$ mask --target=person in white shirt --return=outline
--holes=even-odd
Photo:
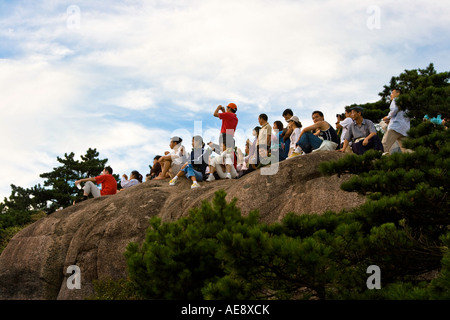
[[[125,189],[136,185],[143,182],[142,181],[143,177],[142,176],[138,171],[134,170],[133,170],[130,175],[130,177],[128,180],[128,176],[125,174],[122,175],[121,182],[121,187]]]
[[[237,178],[238,176],[235,165],[235,160],[236,158],[234,148],[234,140],[232,136],[226,133],[222,133],[219,140],[219,145],[221,146],[221,150],[219,154],[210,160],[209,167],[209,174],[206,180],[208,182],[214,181],[215,179],[214,173],[217,172],[217,174],[220,178],[233,179]],[[212,141],[208,144],[212,150],[215,150],[216,154],[218,151],[217,146],[213,146]]]
[[[264,113],[259,115],[258,120],[261,127],[259,132],[257,141],[258,159],[258,163],[268,164],[270,160],[269,159],[269,152],[271,144],[271,140],[272,128],[268,122],[268,116]]]
[[[345,139],[344,138],[348,129],[349,126],[353,123],[353,119],[351,117],[351,112],[350,108],[346,108],[345,111],[345,118],[340,121],[336,124],[336,126],[337,130],[340,126],[342,129],[342,130],[340,138],[340,146],[338,147],[342,147]]]
[[[188,158],[185,148],[182,144],[182,138],[176,136],[171,138],[169,146],[173,150],[165,155],[166,156],[161,156],[158,161],[161,165],[162,170],[160,174],[153,180],[162,180],[168,178],[174,177],[181,169],[181,168]]]
[[[390,111],[388,115],[382,119],[388,124],[387,130],[384,135],[382,141],[383,146],[385,153],[388,153],[395,142],[397,141],[400,148],[402,152],[407,152],[407,149],[403,148],[402,141],[405,139],[410,128],[410,119],[406,116],[405,111],[399,109],[396,103],[396,99],[401,93],[401,89],[394,89],[391,93],[390,99],[391,99],[390,107]]]
[[[292,132],[290,136],[290,141],[291,141],[288,155],[288,159],[293,154],[295,149],[296,149],[296,144],[301,132],[300,130],[302,127],[301,123],[298,117],[296,116],[292,116],[291,118],[287,120],[289,128],[290,128]]]

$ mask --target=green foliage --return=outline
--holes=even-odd
[[[142,297],[139,296],[133,283],[127,279],[121,279],[117,280],[109,279],[104,279],[100,280],[94,280],[93,283],[95,294],[87,298],[87,300],[142,300]]]
[[[75,187],[74,182],[79,179],[90,177],[98,176],[105,166],[108,160],[106,159],[98,159],[99,153],[94,149],[89,148],[86,153],[87,154],[81,156],[81,161],[74,159],[75,155],[73,152],[69,154],[65,153],[63,158],[57,156],[57,161],[62,165],[55,168],[50,172],[41,174],[40,177],[46,179],[44,182],[44,187],[47,187],[46,194],[46,200],[51,203],[47,212],[53,212],[60,207],[66,207],[72,204],[73,202],[80,194],[79,190]],[[118,179],[117,174],[115,179]]]
[[[225,193],[221,191],[215,195],[212,206],[204,202],[201,208],[192,210],[190,216],[171,223],[162,223],[158,218],[153,218],[144,243],[140,246],[135,243],[129,245],[125,254],[127,261],[130,280],[136,288],[136,294],[146,299],[227,299],[308,299],[315,297],[322,299],[400,299],[433,298],[428,283],[413,280],[418,274],[438,268],[441,257],[435,250],[436,257],[432,266],[419,261],[426,258],[428,248],[418,241],[412,238],[410,229],[404,223],[398,224],[391,222],[371,226],[367,219],[360,219],[362,211],[303,215],[288,214],[281,222],[270,225],[258,223],[256,212],[246,218],[240,217],[240,210],[235,207],[235,199],[230,205],[225,202]],[[372,264],[377,264],[382,269],[383,292],[372,292],[366,288],[366,268]],[[434,291],[448,290],[448,274],[443,274],[435,285]]]
[[[16,215],[10,213],[6,215],[0,213],[0,255],[14,235],[31,223],[35,222],[46,215],[44,211],[40,211],[31,215],[23,213],[21,215],[20,212]]]
[[[75,199],[80,196],[80,191],[75,187],[74,182],[79,179],[83,178],[92,177],[99,175],[105,166],[108,160],[98,158],[99,154],[96,150],[89,148],[85,155],[81,155],[81,161],[74,159],[75,155],[73,152],[69,154],[65,153],[64,158],[57,157],[57,161],[62,165],[53,169],[53,171],[41,174],[40,177],[45,179],[43,187],[39,184],[31,188],[27,189],[13,185],[11,185],[11,196],[0,205],[1,213],[31,213],[43,210],[49,214],[61,207],[66,207],[72,204]],[[117,175],[114,176],[118,179]]]
[[[400,75],[392,77],[389,84],[384,86],[383,91],[379,93],[380,100],[372,103],[358,104],[364,108],[364,117],[371,120],[377,124],[381,119],[389,113],[389,101],[391,90],[398,88],[402,89],[402,93],[398,99],[397,104],[402,110],[408,110],[408,114],[414,124],[421,122],[425,114],[434,117],[441,113],[443,118],[450,117],[450,85],[449,81],[450,77],[450,72],[443,72],[439,73],[434,69],[434,65],[430,62],[429,66],[424,69],[405,70]],[[355,104],[347,107],[355,106]]]
[[[2,252],[6,247],[9,242],[16,233],[23,229],[23,227],[19,226],[11,226],[13,227],[0,228],[0,255]]]
[[[88,149],[85,155],[82,155],[80,161],[74,159],[74,153],[65,154],[64,158],[57,157],[57,161],[62,164],[51,172],[41,174],[40,176],[45,179],[44,186],[39,185],[27,189],[11,184],[11,194],[9,198],[5,198],[3,203],[0,203],[0,240],[5,246],[14,232],[19,230],[28,224],[34,222],[36,215],[50,214],[60,207],[66,207],[72,204],[74,199],[80,196],[80,192],[74,185],[74,181],[81,178],[96,176],[102,171],[108,159],[98,159],[99,153],[94,149]]]
[[[441,237],[441,239],[444,245],[443,250],[444,255],[442,259],[442,267],[441,272],[437,278],[432,280],[431,285],[429,289],[430,295],[432,299],[440,299],[449,300],[450,298],[450,237],[450,231],[447,234]]]
[[[239,208],[235,207],[236,199],[227,204],[224,191],[217,192],[211,204],[204,202],[201,207],[193,209],[189,216],[174,222],[162,223],[160,219],[153,218],[144,243],[140,246],[135,243],[129,245],[125,254],[130,278],[136,287],[139,295],[149,299],[307,299],[315,297],[321,299],[445,299],[450,291],[450,256],[448,248],[450,241],[450,224],[448,188],[449,174],[449,130],[425,123],[411,131],[411,136],[406,143],[415,152],[382,156],[376,152],[368,152],[362,156],[349,155],[337,161],[321,164],[320,169],[325,175],[354,173],[356,175],[341,187],[349,191],[356,191],[369,197],[365,204],[349,212],[299,215],[290,213],[280,222],[269,225],[258,222],[257,212],[253,212],[247,217],[242,217]],[[367,267],[374,264],[382,270],[382,290],[369,290],[366,285]],[[439,272],[433,280],[425,280],[422,275]]]
[[[162,223],[160,218],[151,219],[145,242],[141,247],[135,243],[130,243],[125,254],[127,261],[130,279],[135,282],[140,294],[151,299],[202,299],[201,290],[204,284],[224,275],[222,261],[215,256],[218,244],[217,234],[221,231],[240,224],[249,225],[255,224],[257,220],[255,214],[250,214],[248,218],[241,217],[239,209],[235,207],[236,198],[228,205],[225,200],[225,192],[217,192],[212,204],[203,201],[202,207],[191,210],[190,216],[171,223]]]
[[[448,193],[450,172],[450,131],[441,126],[436,127],[429,123],[424,123],[416,128],[411,129],[409,138],[403,144],[408,148],[413,149],[414,153],[395,154],[381,158],[375,162],[377,154],[373,152],[358,156],[348,156],[332,163],[322,163],[318,169],[324,174],[341,174],[350,173],[357,174],[348,181],[342,184],[341,189],[348,191],[355,191],[368,196],[371,201],[359,208],[363,212],[371,212],[367,217],[373,223],[397,222],[404,219],[412,232],[429,237],[431,241],[438,241],[439,236],[445,231],[450,221],[450,217],[448,213],[449,201]]]

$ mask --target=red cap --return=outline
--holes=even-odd
[[[237,110],[237,108],[236,104],[232,103],[229,103],[227,107],[231,108],[232,109]]]

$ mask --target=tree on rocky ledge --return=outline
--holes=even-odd
[[[404,110],[408,110],[408,114],[414,124],[418,124],[426,114],[431,118],[439,114],[444,118],[450,117],[450,72],[437,72],[432,62],[424,69],[405,70],[400,75],[392,77],[388,85],[384,85],[383,89],[379,94],[381,100],[360,105],[365,109],[364,117],[377,123],[385,116],[389,113],[389,100],[390,94],[393,89],[399,88],[403,91],[398,100],[398,105]],[[355,106],[355,103],[350,106]]]
[[[369,202],[349,212],[298,215],[289,213],[281,222],[269,225],[258,222],[258,215],[254,211],[247,217],[242,217],[234,201],[226,204],[224,192],[217,192],[212,203],[204,202],[201,208],[192,209],[190,216],[174,222],[164,223],[154,217],[148,231],[146,240],[142,245],[130,244],[126,252],[130,280],[144,299],[329,299],[440,299],[449,296],[449,255],[448,251],[450,218],[448,209],[450,202],[448,195],[450,159],[450,130],[425,123],[411,131],[410,138],[404,144],[415,152],[382,157],[378,152],[370,152],[362,156],[348,156],[336,161],[319,165],[323,174],[356,173],[354,177],[342,185],[342,189],[356,191],[369,196]],[[377,265],[380,269],[382,290],[371,290],[367,286],[367,267]],[[432,282],[422,276],[432,271],[441,272]]]
[[[81,155],[81,160],[76,160],[73,152],[64,154],[64,157],[57,157],[57,160],[61,165],[52,169],[53,171],[41,174],[40,177],[45,179],[43,186],[39,184],[31,188],[25,188],[12,184],[10,197],[4,199],[3,203],[0,203],[0,229],[2,226],[19,226],[29,222],[32,214],[42,211],[49,214],[61,207],[67,207],[80,195],[80,191],[74,186],[74,181],[80,178],[95,176],[99,174],[103,169],[109,159],[98,159],[99,154],[96,149],[89,148],[85,155]]]

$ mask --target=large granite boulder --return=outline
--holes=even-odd
[[[341,158],[343,154],[335,152],[321,152],[289,159],[271,167],[258,170],[236,180],[219,180],[201,183],[201,188],[191,190],[189,180],[182,178],[176,186],[168,187],[168,180],[160,181],[149,181],[122,191],[115,195],[92,199],[61,210],[39,220],[16,234],[0,256],[0,299],[84,299],[94,293],[92,281],[96,279],[117,279],[126,277],[126,265],[123,253],[129,242],[143,242],[150,217],[159,216],[164,221],[173,221],[189,214],[189,209],[200,205],[203,200],[211,200],[217,190],[224,189],[227,193],[227,199],[239,198],[237,205],[244,215],[255,209],[259,210],[261,221],[268,223],[279,221],[290,211],[299,214],[322,213],[328,210],[339,211],[356,207],[364,203],[365,198],[357,194],[342,191],[339,186],[349,176],[340,176],[322,177],[317,170],[319,162]],[[79,266],[81,278],[81,289],[68,289],[67,282],[73,271],[68,272],[68,267],[74,265]]]

